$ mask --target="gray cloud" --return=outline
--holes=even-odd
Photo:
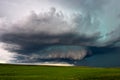
[[[81,29],[85,26],[80,25],[78,21],[77,22],[78,15],[73,15],[73,18],[69,21],[65,20],[64,14],[60,11],[61,12],[56,12],[56,9],[52,7],[50,11],[43,14],[42,13],[38,14],[37,14],[33,12],[32,13],[27,19],[22,21],[23,22],[18,22],[14,24],[13,24],[6,28],[2,27],[0,28],[4,30],[5,31],[1,31],[1,41],[14,44],[17,44],[21,46],[28,45],[30,46],[32,43],[32,45],[36,44],[41,45],[51,45],[55,44],[66,45],[80,45],[89,46],[96,45],[96,43],[95,42],[101,37],[99,32],[95,32],[97,31],[90,33],[84,28],[83,30]],[[87,24],[86,23],[88,22],[89,23],[89,18],[82,22],[85,23],[83,22],[87,21],[85,22],[86,26],[91,24]],[[85,30],[87,31],[85,33],[81,32],[83,31]],[[80,14],[79,16],[81,16]],[[78,31],[79,30],[81,31]]]
[[[61,5],[63,4],[63,6],[65,6],[65,7],[67,6],[74,9],[76,9],[76,8],[79,9],[82,8],[83,10],[86,9],[86,10],[89,10],[89,11],[92,10],[93,11],[93,10],[100,10],[103,7],[104,4],[106,4],[106,2],[107,0],[58,0],[56,1],[56,0],[52,0],[55,1],[56,3],[59,2],[58,6],[60,4]],[[61,3],[61,4],[60,3]]]
[[[0,11],[0,16],[3,17],[7,15],[13,18],[13,15],[15,15],[22,18],[21,20],[12,20],[15,22],[10,22],[4,19],[5,18],[0,18],[0,39],[1,43],[5,43],[8,45],[5,49],[12,52],[16,52],[20,54],[19,55],[20,60],[23,60],[20,58],[24,58],[23,61],[38,61],[44,58],[45,59],[53,59],[60,58],[64,59],[65,58],[69,59],[80,60],[89,55],[89,48],[93,54],[98,53],[91,49],[91,47],[92,47],[99,51],[103,49],[102,48],[106,50],[104,50],[107,54],[109,51],[105,48],[112,48],[110,47],[119,48],[120,44],[120,37],[119,32],[120,34],[119,28],[120,30],[119,17],[120,11],[118,2],[120,1],[116,0],[70,0],[68,3],[68,0],[52,0],[51,7],[54,4],[55,7],[48,9],[50,6],[45,7],[47,10],[39,13],[34,10],[35,8],[33,10],[30,14],[29,16],[23,18],[23,14],[19,15],[13,11],[14,14],[11,16],[9,12],[5,12],[1,10]],[[11,0],[15,3],[13,4],[7,0],[6,2],[2,1],[1,0],[2,7],[4,7],[3,2],[8,6],[17,6],[15,5],[19,3],[17,1]],[[22,6],[25,6],[26,3],[32,4],[31,0],[30,1],[26,0]],[[42,1],[39,1],[35,0],[35,4],[37,5],[37,1],[39,3]],[[23,13],[22,9],[20,13]],[[95,48],[99,48],[100,50],[99,50]],[[29,5],[28,12],[30,7]],[[18,8],[18,10],[20,9],[22,8]],[[19,2],[23,3],[22,1]],[[48,0],[47,5],[49,2]],[[7,11],[7,7],[6,10],[4,11]],[[9,8],[12,9],[12,7]],[[65,49],[66,51],[63,50]]]
[[[65,16],[61,11],[57,13],[55,8],[51,8],[50,11],[43,13],[37,14],[33,12],[32,11],[31,15],[27,17],[28,18],[20,22],[18,22],[14,24],[9,24],[11,25],[6,24],[7,27],[6,28],[2,27],[0,28],[4,30],[0,32],[2,33],[1,34],[0,41],[5,43],[8,44],[17,45],[18,47],[13,46],[13,47],[8,45],[8,46],[6,49],[12,52],[16,52],[23,55],[23,57],[28,58],[28,62],[31,58],[30,55],[34,54],[35,55],[42,56],[38,58],[41,59],[47,59],[52,58],[50,59],[59,58],[63,58],[78,60],[83,59],[88,53],[87,54],[87,49],[83,48],[81,50],[81,46],[92,46],[96,45],[95,42],[100,36],[99,32],[88,35],[84,33],[82,34],[80,33],[75,29],[79,26],[76,26],[78,15],[73,15],[73,16],[70,21],[67,21]],[[67,50],[67,52],[62,51],[63,48]],[[51,49],[53,51],[46,51],[47,49]],[[54,45],[59,46],[61,47],[59,47],[55,48]],[[64,47],[64,45],[69,45],[67,46]],[[74,46],[75,47],[68,47],[70,46]],[[69,50],[68,52],[69,48],[71,49],[70,52]],[[77,47],[80,48],[80,49],[77,49]],[[33,59],[37,58],[33,56],[34,57]],[[28,55],[29,57],[25,57]],[[53,46],[53,49],[50,48],[52,48]],[[71,22],[73,23],[70,23]],[[50,56],[52,57],[49,57]]]
[[[55,46],[56,45],[49,47],[48,47],[44,49],[40,50],[36,53],[29,54],[29,55],[24,54],[20,55],[22,54],[18,55],[17,59],[18,58],[26,58],[19,61],[23,62],[29,62],[40,61],[38,62],[47,61],[51,61],[66,60],[80,60],[84,58],[84,57],[88,55],[88,51],[87,48],[78,46],[63,46],[59,45]]]

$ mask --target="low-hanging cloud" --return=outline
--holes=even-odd
[[[77,15],[79,14],[73,15],[73,17],[69,19],[71,20],[65,20],[67,19],[64,14],[61,11],[57,13],[55,8],[50,8],[52,9],[48,12],[37,14],[33,12],[32,13],[31,15],[22,21],[17,22],[8,26],[8,24],[7,23],[5,29],[2,25],[1,30],[2,28],[1,35],[1,41],[14,44],[18,44],[18,45],[22,46],[25,44],[29,44],[30,43],[42,45],[46,44],[47,45],[51,44],[70,45],[80,45],[87,46],[96,45],[95,41],[101,37],[103,36],[100,36],[100,32],[97,32],[97,31],[89,33],[90,31],[88,32],[86,28],[86,33],[85,31],[84,33],[82,28],[85,26],[80,25],[78,21],[76,21],[80,19],[76,19],[82,14]],[[84,23],[87,25],[91,25]],[[89,19],[86,21],[87,22]],[[85,22],[84,20],[83,23]],[[23,45],[22,44],[23,42]]]
[[[12,24],[2,23],[6,25],[6,27],[1,27],[2,30],[1,33],[0,41],[8,44],[5,49],[10,51],[12,52],[16,52],[23,55],[24,56],[19,55],[19,57],[23,57],[27,58],[22,61],[22,62],[26,61],[33,61],[37,59],[55,59],[59,58],[63,59],[67,58],[66,59],[80,60],[84,58],[88,53],[86,48],[80,46],[88,46],[95,45],[94,42],[95,41],[100,37],[100,34],[98,33],[94,33],[89,35],[85,34],[81,34],[77,31],[76,30],[77,26],[74,24],[76,24],[75,19],[78,15],[72,15],[74,16],[70,19],[72,20],[67,20],[67,17],[60,11],[61,12],[57,12],[55,8],[51,8],[50,11],[43,13],[37,14],[34,12],[32,12],[30,16],[26,17],[23,21]],[[35,55],[39,55],[37,57],[33,56],[33,54]],[[31,59],[31,54],[32,56],[32,60]],[[80,13],[79,16],[81,16]],[[13,47],[11,45],[12,43]],[[55,44],[56,46],[56,47],[54,46]],[[63,46],[66,45],[68,46]],[[62,49],[64,48],[65,50]]]
[[[56,45],[58,46],[51,46],[44,49],[40,50],[36,53],[32,53],[27,55],[23,54],[20,54],[17,56],[18,60],[16,61],[21,62],[36,62],[51,61],[58,61],[56,62],[67,60],[72,60],[70,61],[74,60],[72,61],[77,60],[81,60],[86,56],[88,55],[88,51],[87,48],[78,46],[60,46]]]
[[[66,0],[60,0],[56,1],[52,0],[54,4],[58,4],[58,8],[61,4],[65,9],[63,10],[58,10],[56,5],[48,10],[48,11],[37,13],[34,10],[30,12],[28,16],[14,22],[10,22],[2,18],[0,20],[0,39],[1,43],[6,43],[6,45],[8,45],[5,49],[9,51],[18,53],[19,57],[18,58],[22,60],[21,57],[25,58],[24,59],[23,62],[26,61],[34,61],[44,59],[54,59],[58,58],[67,59],[80,60],[87,56],[87,55],[91,54],[92,50],[91,47],[97,48],[106,47],[110,47],[108,48],[115,47],[120,47],[120,37],[119,32],[120,34],[119,28],[120,30],[119,17],[120,13],[118,5],[120,4],[116,3],[120,1],[116,0],[115,1],[111,0],[72,0],[69,2]],[[68,10],[69,14],[65,13],[66,9],[69,9]],[[12,47],[8,46],[10,45],[14,45]]]

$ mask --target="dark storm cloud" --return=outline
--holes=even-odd
[[[16,57],[19,58],[26,58],[24,61],[24,59],[20,62],[27,62],[25,61],[29,62],[33,62],[36,61],[40,62],[45,61],[58,61],[58,62],[62,60],[63,61],[64,60],[68,61],[66,60],[72,60],[72,61],[76,60],[80,60],[83,59],[87,54],[88,56],[88,53],[87,48],[78,46],[70,46],[64,45],[66,46],[60,45],[53,45],[55,46],[50,46],[38,51],[37,53],[29,54],[30,55],[25,54],[21,55],[23,54],[20,54]]]
[[[120,65],[119,61],[120,59],[119,60],[120,56],[120,48],[118,47],[111,48],[109,47],[105,47],[99,48],[101,47],[97,48],[99,47],[93,47],[89,48],[91,49],[94,54],[94,55],[91,56],[86,58],[81,61],[76,62],[76,65],[93,66],[100,67],[119,67]]]
[[[0,27],[5,31],[1,31],[1,41],[6,43],[19,45],[21,48],[22,49],[26,51],[28,48],[28,50],[31,49],[31,52],[35,50],[41,49],[41,47],[42,45],[44,49],[44,46],[57,45],[73,45],[90,46],[94,46],[98,43],[95,42],[100,38],[102,37],[99,32],[95,32],[88,34],[87,32],[87,28],[85,33],[80,33],[83,31],[78,31],[80,26],[76,26],[72,24],[80,23],[76,20],[80,20],[76,18],[78,18],[78,15],[76,16],[69,22],[65,20],[64,14],[61,11],[57,13],[55,8],[51,8],[49,12],[37,14],[33,12],[31,14],[28,18],[27,16],[27,20],[13,24],[11,26],[4,29],[4,27]],[[74,22],[71,23],[71,21],[72,21]],[[91,24],[86,24],[89,25]],[[82,27],[81,25],[81,27],[80,30]]]
[[[3,42],[10,44],[15,44],[20,46],[23,51],[25,50],[26,51],[27,49],[29,53],[32,53],[32,49],[34,51],[40,49],[42,49],[47,46],[58,45],[75,45],[79,46],[77,45],[82,46],[94,46],[94,42],[99,38],[99,35],[95,35],[97,34],[90,36],[82,35],[78,35],[74,33],[75,34],[71,33],[58,35],[51,35],[42,33],[34,34],[19,34],[15,33],[13,34],[10,33],[2,35],[1,40]]]
[[[18,54],[17,58],[18,62],[24,62],[49,61],[53,61],[60,60],[69,62],[69,60],[77,61],[75,63],[80,60],[84,58],[86,59],[94,62],[92,59],[97,60],[99,61],[99,59],[94,59],[94,56],[100,55],[98,56],[104,55],[109,57],[113,59],[114,63],[114,56],[115,52],[119,57],[120,37],[120,30],[119,32],[120,26],[120,20],[118,17],[120,13],[119,4],[119,0],[52,0],[54,5],[56,6],[49,9],[44,12],[42,10],[40,13],[35,11],[38,6],[36,6],[36,7],[32,5],[31,7],[26,6],[27,3],[32,4],[32,0],[26,0],[24,3],[20,0],[16,1],[16,0],[9,1],[8,0],[4,1],[0,1],[1,6],[0,9],[0,17],[4,17],[4,16],[12,18],[13,22],[8,22],[2,18],[0,18],[0,42],[5,44],[8,45],[4,48],[10,52],[14,52],[18,53]],[[28,8],[33,9],[33,11],[31,11],[30,15],[21,19],[22,20],[17,20],[13,17],[17,16],[16,18],[23,16],[22,13],[26,13],[27,9]],[[35,0],[35,4],[37,5],[37,3],[41,3],[42,1]],[[19,2],[24,4],[21,5],[23,6],[17,6]],[[112,60],[104,57],[104,61],[106,58],[108,61],[112,61]],[[89,57],[93,54],[96,54],[91,58]],[[1,9],[2,7],[6,7],[5,10]],[[14,11],[13,7],[17,8]],[[62,10],[59,11],[59,6]],[[22,7],[23,9],[25,8],[26,9],[22,11]],[[115,59],[116,63],[119,63],[116,61]],[[110,57],[109,55],[110,52]]]
[[[23,21],[8,25],[6,28],[2,27],[0,28],[4,30],[2,32],[1,30],[0,41],[5,43],[8,44],[20,46],[18,48],[14,47],[12,48],[8,45],[6,49],[12,52],[16,52],[23,55],[22,57],[24,57],[28,58],[28,61],[31,60],[35,59],[36,57],[32,59],[30,60],[30,55],[34,54],[38,55],[40,59],[42,58],[39,56],[44,56],[42,59],[53,58],[60,58],[77,59],[79,60],[84,58],[88,53],[86,48],[80,46],[92,46],[96,45],[95,42],[101,37],[99,32],[90,34],[91,35],[84,34],[80,34],[79,31],[76,31],[77,26],[72,25],[77,23],[74,23],[75,18],[77,19],[79,17],[75,16],[72,17],[74,17],[70,22],[68,21],[64,19],[67,19],[63,16],[65,16],[61,11],[57,13],[55,8],[51,8],[49,12],[37,14],[33,12],[32,12],[30,16],[26,17],[28,18],[24,20]],[[67,50],[67,52],[64,52],[63,48],[58,47],[60,46]],[[56,47],[54,46],[58,46],[57,48],[61,50],[56,50]],[[47,49],[51,50],[52,48],[52,51],[46,51]],[[69,52],[69,45],[71,50]],[[79,48],[81,49],[77,49],[77,47]],[[71,23],[71,22],[72,21],[74,22]],[[63,46],[67,45],[66,46],[66,47]],[[48,57],[51,56],[53,57]],[[75,47],[72,47],[73,46]]]

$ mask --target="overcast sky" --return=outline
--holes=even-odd
[[[73,60],[73,62],[77,60],[76,64],[87,65],[87,64],[92,66],[120,66],[119,60],[120,60],[116,55],[120,57],[120,49],[119,51],[120,43],[120,11],[119,0],[0,0],[0,61],[1,63],[5,63],[30,62],[28,63],[35,62],[47,62],[51,61],[66,62],[70,63],[70,60]],[[109,51],[112,49],[112,52]],[[108,60],[105,62],[103,61]],[[96,62],[93,61],[96,60]],[[108,62],[110,61],[111,63]]]

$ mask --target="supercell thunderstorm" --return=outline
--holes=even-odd
[[[42,8],[48,8],[44,11],[38,11],[42,9],[41,8],[36,11],[33,6],[31,13],[28,9],[29,13],[27,16],[22,17],[22,14],[16,15],[23,18],[19,19],[19,20],[15,18],[16,16],[12,19],[8,16],[9,19],[3,18],[5,17],[0,17],[0,43],[4,43],[4,49],[12,53],[16,53],[15,59],[14,62],[52,62],[50,61],[57,62],[66,62],[71,63],[73,60],[73,65],[76,61],[81,64],[85,63],[80,63],[82,59],[83,60],[86,59],[86,61],[91,62],[94,58],[94,54],[98,58],[96,59],[95,57],[95,60],[99,61],[99,55],[102,54],[104,55],[102,61],[106,60],[105,56],[110,55],[107,57],[111,58],[115,53],[119,56],[120,56],[119,52],[120,52],[119,48],[120,46],[120,30],[119,32],[120,26],[120,17],[119,0],[72,0],[68,2],[68,0],[54,0],[51,2],[47,1],[53,5],[45,7]],[[118,61],[114,59],[117,64],[119,60]],[[13,12],[13,13],[15,14],[13,15],[18,14]],[[111,59],[107,59],[109,62],[110,60]],[[2,10],[0,16],[1,15],[3,11]],[[29,1],[28,2],[24,2],[24,3],[28,3]],[[22,11],[21,9],[21,13],[23,13]],[[116,67],[116,64],[112,64],[115,65]],[[1,4],[3,4],[2,1]]]

